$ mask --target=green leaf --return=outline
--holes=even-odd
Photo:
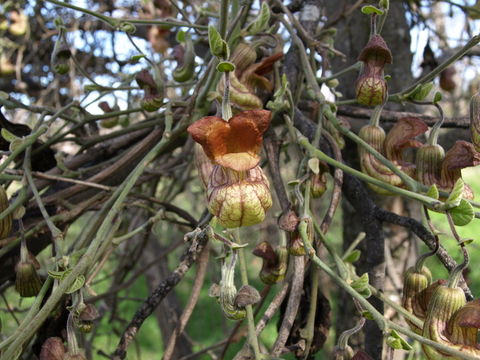
[[[461,245],[467,245],[471,244],[474,240],[473,238],[465,238],[467,239],[462,239],[462,241],[458,244]]]
[[[434,82],[430,82],[425,84],[417,86],[410,96],[410,98],[416,101],[421,101],[425,99],[429,94],[433,88],[434,86]]]
[[[217,71],[222,72],[233,72],[235,69],[235,65],[232,63],[228,61],[221,61],[217,66]]]
[[[13,152],[17,149],[23,145],[24,141],[24,140],[20,138],[16,138],[10,143],[9,148],[10,151]]]
[[[401,349],[409,351],[413,349],[411,345],[400,336],[397,331],[393,330],[392,329],[389,335],[389,338],[395,339],[399,341],[401,346],[397,349]]]
[[[437,200],[439,199],[439,192],[437,187],[434,183],[429,189],[426,194],[428,196]]]
[[[18,137],[6,129],[4,128],[2,128],[1,131],[1,135],[6,141],[10,143],[17,139],[19,139]]]
[[[402,349],[402,345],[400,340],[393,337],[389,336],[386,342],[388,346],[396,350],[398,350]]]
[[[247,31],[249,35],[255,35],[263,31],[267,28],[270,18],[270,10],[268,6],[267,2],[263,2],[261,10],[259,14],[253,23],[252,23],[248,26]]]
[[[442,100],[442,94],[440,92],[436,92],[434,96],[433,102],[436,103]]]
[[[71,269],[66,269],[68,270],[60,271],[54,271],[52,270],[48,271],[48,275],[53,278],[56,279],[62,280],[63,279],[71,272]]]
[[[361,255],[361,251],[357,249],[356,249],[351,252],[345,257],[343,259],[344,262],[353,263],[357,261],[360,257]]]
[[[368,286],[369,284],[369,280],[368,273],[364,273],[358,278],[352,281],[351,286],[354,289],[358,292],[363,296],[368,297],[372,294],[371,293]]]
[[[450,194],[445,202],[448,204],[454,204],[458,202],[459,203],[464,191],[464,183],[461,177],[456,182]]]
[[[184,31],[180,30],[179,30],[176,35],[176,38],[177,42],[182,43],[184,43],[186,38],[186,33]]]
[[[139,60],[146,57],[144,54],[137,54],[139,55],[135,55],[130,58],[130,63],[135,64],[139,62]]]
[[[465,199],[461,199],[460,204],[456,207],[448,210],[452,217],[453,222],[457,226],[464,226],[468,224],[473,220],[475,216],[475,212],[472,205]]]
[[[65,291],[66,294],[70,294],[82,288],[85,283],[85,279],[84,275],[78,275],[72,285]]]
[[[227,53],[226,48],[227,50],[227,45],[225,41],[221,38],[221,36],[217,30],[214,26],[210,25],[208,28],[208,33],[210,50],[212,54],[213,55],[217,57],[224,58],[226,58]]]
[[[384,13],[384,11],[372,5],[366,5],[368,6],[363,6],[361,9],[362,13],[368,15],[374,14],[379,15],[383,15]]]
[[[365,310],[365,312],[364,310],[361,314],[365,319],[370,320],[374,320],[374,318],[370,312]]]

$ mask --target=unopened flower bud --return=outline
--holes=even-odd
[[[29,297],[36,296],[39,292],[42,286],[42,283],[38,275],[34,265],[30,259],[27,259],[27,261],[23,262],[22,261],[18,262],[15,268],[16,275],[15,288],[21,297]]]
[[[418,149],[416,157],[416,176],[418,181],[427,186],[439,183],[441,175],[442,162],[445,156],[445,153],[443,149],[440,145],[424,145]]]
[[[154,80],[151,74],[146,70],[142,70],[137,74],[135,78],[138,84],[144,91],[144,97],[141,103],[142,108],[146,111],[153,112],[159,109],[163,104],[163,95]]]

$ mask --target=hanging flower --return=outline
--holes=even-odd
[[[373,125],[364,126],[360,131],[358,136],[362,139],[392,162],[401,170],[409,175],[413,175],[415,171],[415,165],[405,160],[403,151],[408,148],[415,148],[421,146],[420,142],[413,138],[427,131],[428,127],[421,119],[413,117],[400,118],[387,135],[381,127]],[[363,172],[375,178],[386,182],[394,186],[401,186],[403,183],[399,176],[394,173],[369,152],[361,146],[359,146],[360,163]],[[390,193],[374,185],[370,185],[372,189],[381,194],[388,194]]]
[[[261,109],[263,106],[263,102],[256,93],[257,90],[272,92],[273,88],[273,84],[265,75],[272,71],[274,63],[282,57],[284,53],[277,53],[267,57],[256,63],[255,62],[257,57],[254,45],[241,42],[236,48],[230,60],[235,64],[235,72],[230,74],[230,100],[233,107],[243,110]],[[217,89],[218,93],[224,93],[225,79],[222,77],[218,84]]]
[[[271,207],[272,202],[268,180],[259,165],[262,138],[271,121],[271,112],[264,110],[252,110],[239,113],[227,121],[215,116],[205,116],[187,128],[194,140],[200,144],[208,158],[214,163],[207,185],[207,199],[210,212],[217,217],[220,224],[229,228],[252,225],[263,221],[267,210]]]
[[[360,54],[358,60],[363,62],[363,66],[356,83],[356,99],[361,104],[369,106],[375,106],[383,103],[386,99],[388,87],[384,77],[384,65],[392,63],[392,55],[388,47],[383,38],[379,35],[373,35]]]

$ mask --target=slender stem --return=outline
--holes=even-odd
[[[305,137],[299,139],[298,143],[309,151],[311,155],[317,157],[321,160],[326,162],[331,165],[337,167],[346,172],[364,181],[371,183],[391,192],[419,201],[431,207],[436,208],[442,207],[443,203],[437,200],[421,194],[394,186],[374,178],[348,166],[331,158],[321,151],[312,146]]]
[[[384,103],[383,104],[377,105],[372,112],[370,120],[369,125],[372,125],[378,127],[380,122],[381,114],[383,109]]]
[[[330,80],[335,79],[343,75],[352,71],[359,71],[361,67],[362,63],[363,62],[358,61],[357,62],[327,77],[323,77],[318,79],[319,84],[320,83],[324,83],[329,81]]]
[[[256,335],[255,329],[255,325],[253,312],[252,305],[246,305],[247,316],[248,336],[250,345],[253,349],[255,360],[259,360],[262,359],[261,353],[259,347],[258,339]],[[248,285],[248,279],[247,266],[244,252],[243,248],[238,249],[240,264],[240,271],[241,275],[242,285]],[[242,241],[240,235],[240,229],[237,230],[236,242],[242,245]]]
[[[57,0],[43,0],[54,4],[84,13],[92,16],[97,18],[111,26],[115,28],[119,26],[122,22],[126,22],[134,24],[145,25],[160,25],[185,27],[194,28],[205,30],[208,28],[204,25],[193,24],[172,19],[155,20],[151,19],[118,19],[104,15],[94,11]]]
[[[229,0],[222,0],[221,2],[220,15],[219,28],[218,30],[220,35],[222,39],[226,39],[227,32],[228,16]]]
[[[105,22],[111,26],[115,26],[116,25],[114,20],[107,16],[103,15],[99,13],[86,8],[79,7],[71,4],[56,0],[43,0],[63,7],[64,7],[79,11],[83,13],[88,14],[101,20]]]
[[[232,117],[232,111],[229,99],[230,98],[229,93],[230,95],[230,72],[225,72],[224,75],[225,84],[224,89],[224,93],[222,101],[222,117],[225,121],[229,121]]]

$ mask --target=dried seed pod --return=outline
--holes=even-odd
[[[275,251],[272,247],[269,242],[263,241],[257,245],[253,251],[253,254],[263,259],[262,268],[259,275],[260,279],[266,284],[272,285],[281,281],[284,279],[288,265],[288,250],[284,247],[280,247]]]
[[[252,305],[258,303],[261,299],[261,297],[258,291],[253,287],[249,285],[243,285],[239,290],[236,295],[234,300],[234,304],[235,306],[240,308],[244,308],[248,305]]]
[[[288,252],[289,254],[295,256],[303,256],[307,255],[305,249],[303,240],[299,234],[298,230],[289,233],[289,237]],[[307,233],[308,239],[311,245],[312,244],[314,231],[312,222],[308,222]]]
[[[94,324],[92,323],[100,316],[97,310],[93,304],[85,304],[80,311],[78,317],[75,317],[75,324],[79,330],[85,333],[90,332],[93,328]]]
[[[20,294],[21,297],[29,297],[36,296],[39,292],[42,286],[42,283],[36,271],[35,264],[28,258],[25,262],[19,261],[15,268],[16,275],[15,286],[16,291]]]
[[[6,216],[1,220],[0,221],[0,239],[7,237],[10,233],[12,226],[12,215],[10,212],[10,214]],[[3,186],[0,185],[0,213],[4,211],[9,207],[9,203],[8,199],[7,194]]]
[[[64,360],[66,350],[62,339],[58,337],[48,337],[42,345],[41,351],[39,356],[39,360]]]
[[[210,177],[207,193],[208,207],[211,213],[217,217],[220,224],[225,227],[230,228],[253,225],[261,222],[265,219],[266,211],[272,206],[272,200],[268,181],[261,168],[258,166],[246,171],[236,171],[216,165]]]
[[[384,65],[392,63],[392,57],[391,53],[382,37],[379,35],[374,35],[367,44],[360,54],[358,59],[364,63],[356,83],[356,99],[361,104],[369,106],[374,106],[382,104],[385,100],[388,92],[387,84],[384,78]]]

